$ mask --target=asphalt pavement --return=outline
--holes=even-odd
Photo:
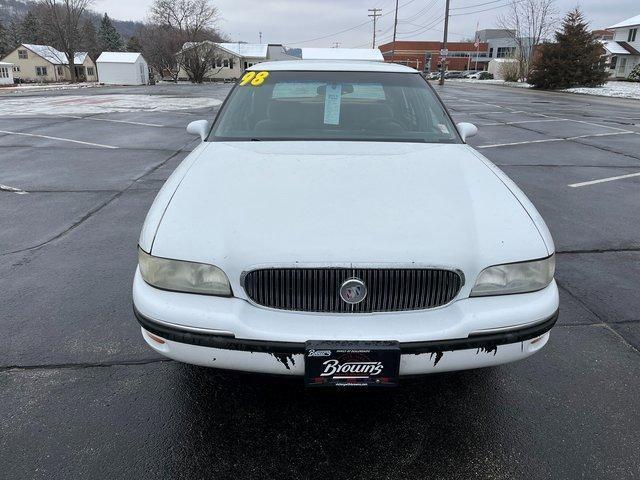
[[[640,102],[454,82],[437,88],[455,119],[478,124],[479,134],[469,142],[501,168],[525,191],[547,221],[555,240],[558,255],[557,278],[561,294],[561,314],[547,347],[526,361],[494,368],[405,379],[399,389],[366,392],[306,391],[300,380],[225,372],[181,364],[159,357],[144,343],[131,310],[131,280],[135,268],[137,239],[147,210],[165,179],[198,142],[183,129],[190,120],[211,117],[218,107],[198,108],[198,100],[224,99],[230,85],[171,85],[0,95],[0,111],[4,99],[24,99],[24,109],[54,101],[50,114],[20,114],[20,107],[0,115],[0,414],[0,462],[3,478],[340,478],[488,478],[497,479],[570,478],[631,479],[640,476],[640,221],[640,126]],[[107,101],[107,96],[156,95],[178,99],[172,109],[152,110],[127,104],[118,111],[56,115],[56,101],[72,110],[78,96]],[[189,99],[188,108],[181,108],[179,98]]]

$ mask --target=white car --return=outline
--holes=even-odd
[[[282,61],[261,63],[250,68],[229,95],[211,126],[205,119],[191,123],[187,130],[203,140],[166,181],[149,211],[139,239],[139,262],[133,285],[134,310],[146,342],[158,353],[182,362],[225,369],[304,376],[307,385],[396,385],[400,376],[492,366],[529,357],[545,345],[558,314],[558,290],[554,280],[554,244],[546,225],[530,201],[502,171],[464,142],[478,130],[468,122],[455,125],[433,89],[415,69],[383,62]]]

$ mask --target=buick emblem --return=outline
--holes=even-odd
[[[367,288],[364,282],[357,278],[349,278],[341,285],[339,293],[343,301],[349,304],[357,304],[361,302],[366,298],[367,292]]]

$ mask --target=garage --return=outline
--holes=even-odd
[[[103,52],[98,58],[96,62],[98,70],[99,80],[101,83],[111,85],[143,85],[148,84],[149,80],[148,65],[141,53],[131,52]]]

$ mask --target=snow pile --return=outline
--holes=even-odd
[[[74,84],[68,83],[35,84],[21,84],[14,86],[0,88],[0,93],[15,93],[39,91],[49,91],[64,90],[88,88],[98,87],[102,86],[97,82],[83,82]]]
[[[567,92],[611,97],[640,99],[640,82],[625,82],[615,81],[613,82],[608,82],[604,85],[600,87],[578,87],[562,90]]]
[[[445,82],[449,81],[454,82],[468,83],[489,84],[520,88],[531,88],[532,86],[526,83],[522,82],[508,82],[503,80],[497,79],[480,80],[478,79],[446,79]]]
[[[0,115],[39,115],[43,114],[62,115],[85,115],[116,112],[149,111],[161,111],[184,110],[207,108],[222,104],[221,100],[209,98],[183,97],[156,95],[106,94],[108,95],[75,95],[36,97],[30,97],[3,99],[0,103]]]

